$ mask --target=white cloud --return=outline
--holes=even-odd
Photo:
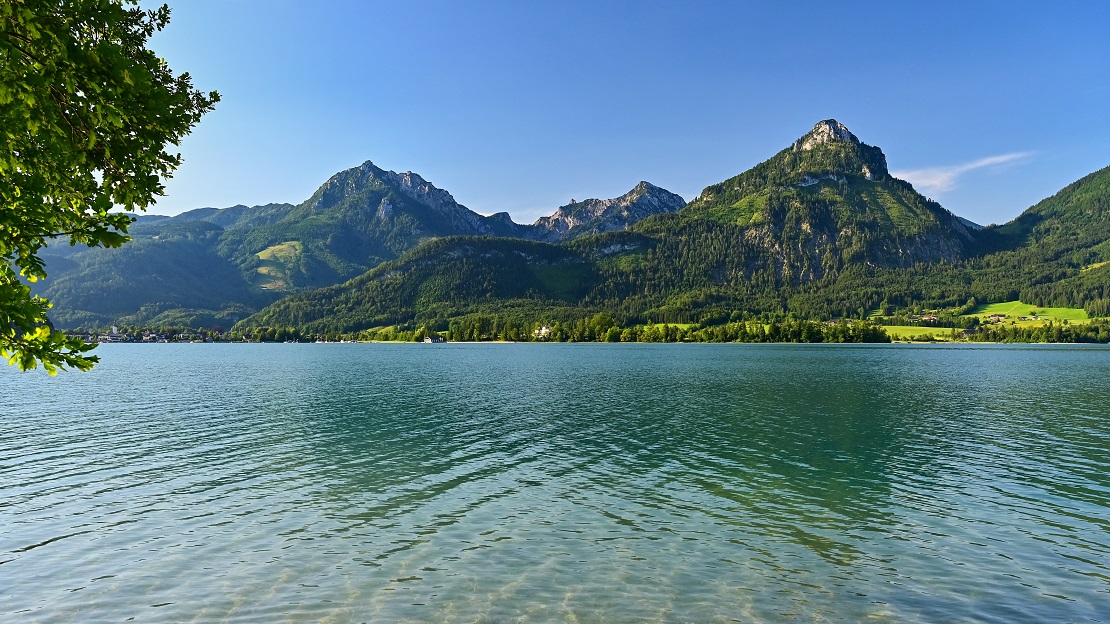
[[[892,171],[890,175],[910,182],[920,192],[933,195],[938,195],[952,189],[962,175],[968,172],[979,169],[998,167],[1015,163],[1023,160],[1031,156],[1034,152],[1015,152],[1006,154],[991,156],[960,164],[911,170]]]

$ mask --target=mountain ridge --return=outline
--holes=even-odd
[[[527,238],[549,242],[612,231],[622,230],[650,216],[682,210],[686,204],[682,197],[645,181],[641,181],[627,193],[619,197],[606,200],[588,199],[581,202],[574,201],[558,208],[554,214],[539,219],[531,226],[540,231]]]
[[[1109,168],[1085,177],[1003,225],[976,229],[890,174],[883,151],[862,141],[836,120],[823,120],[768,159],[724,181],[709,185],[691,202],[643,180],[619,198],[572,201],[530,225],[515,223],[507,213],[479,215],[416,173],[387,171],[368,161],[332,175],[302,203],[196,209],[175,217],[142,216],[131,226],[135,241],[119,250],[48,248],[50,280],[35,287],[57,303],[54,318],[58,327],[123,321],[134,324],[275,324],[356,331],[370,323],[443,323],[446,318],[491,312],[533,318],[603,313],[625,320],[712,323],[740,315],[794,315],[812,320],[854,316],[877,307],[964,306],[968,300],[1069,303],[1110,312]],[[327,306],[342,300],[341,312]]]
[[[654,210],[677,210],[683,203],[680,197],[645,182],[615,200],[587,200],[584,204],[625,208],[559,227],[517,224],[505,212],[486,216],[472,211],[416,173],[387,171],[369,161],[333,174],[303,203],[194,209],[173,217],[141,214],[131,228],[131,253],[117,253],[102,248],[84,249],[57,246],[47,249],[48,279],[35,287],[56,304],[51,318],[58,327],[112,322],[122,318],[141,323],[162,322],[169,315],[178,320],[219,318],[232,323],[278,296],[346,281],[430,239],[447,236],[486,236],[557,240],[577,236],[583,227],[596,231],[623,229]],[[221,285],[197,279],[193,272],[203,265],[210,274],[220,276]],[[153,282],[183,284],[182,293],[148,288]],[[237,267],[242,276],[233,278],[227,267]],[[152,266],[163,267],[157,276],[149,273]],[[176,257],[172,263],[150,254]],[[158,295],[144,298],[144,289]],[[661,197],[670,201],[639,201]],[[102,297],[87,291],[101,289]],[[552,222],[561,220],[557,209]]]
[[[359,330],[362,322],[419,322],[491,310],[567,310],[567,306],[639,321],[666,319],[685,322],[728,316],[738,310],[761,314],[794,312],[813,318],[831,318],[871,308],[887,298],[860,278],[874,272],[904,272],[927,266],[946,266],[976,258],[980,238],[949,211],[915,191],[910,183],[891,177],[882,150],[864,143],[836,120],[825,120],[764,162],[706,189],[680,211],[663,211],[643,219],[624,231],[567,240],[549,248],[514,246],[512,242],[452,239],[417,247],[376,270],[329,291],[344,311],[341,316],[314,305],[311,291],[265,309],[244,324],[294,322],[287,314],[293,305],[315,329]],[[556,214],[571,215],[580,202],[573,202]],[[840,283],[854,292],[837,291]],[[814,295],[836,290],[825,298]],[[501,259],[516,258],[507,266]]]

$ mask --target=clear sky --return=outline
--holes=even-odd
[[[742,172],[784,148],[822,119],[839,119],[864,142],[883,148],[892,171],[957,214],[981,223],[1002,223],[1071,182],[1110,163],[1110,2],[650,2],[384,2],[345,0],[167,0],[174,11],[170,25],[150,42],[176,72],[189,71],[198,89],[219,91],[224,99],[179,147],[185,160],[152,213],[175,214],[191,208],[303,201],[332,174],[368,160],[387,170],[414,171],[479,213],[509,212],[516,222],[531,222],[573,199],[616,197],[644,179],[691,199],[705,187]]]

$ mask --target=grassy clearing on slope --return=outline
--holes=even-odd
[[[760,193],[746,196],[730,205],[717,205],[707,209],[703,207],[697,211],[698,216],[704,216],[717,222],[730,224],[747,225],[763,221],[769,195],[769,192],[765,191]]]
[[[921,216],[909,205],[903,200],[894,196],[885,188],[871,184],[857,182],[853,185],[865,199],[880,205],[885,209],[892,222],[898,229],[908,233],[916,233],[921,230]]]
[[[261,260],[271,260],[286,263],[293,260],[303,252],[303,244],[299,241],[287,241],[270,247],[256,254]]]
[[[1042,325],[1049,321],[1059,322],[1065,320],[1071,323],[1084,323],[1089,321],[1089,316],[1085,310],[1077,308],[1052,308],[1035,306],[1018,301],[1006,302],[979,306],[965,316],[970,317],[978,317],[982,320],[996,314],[1002,314],[1006,315],[1005,321],[1008,323],[1012,321],[1019,326],[1029,326],[1033,327]],[[1019,317],[1038,317],[1039,320],[1018,321]]]
[[[303,252],[303,244],[298,241],[287,241],[270,247],[256,254],[260,261],[259,265],[256,270],[256,285],[264,289],[277,290],[287,288],[289,284],[289,268],[299,257]]]

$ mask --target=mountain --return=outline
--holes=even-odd
[[[828,119],[768,160],[732,178],[710,186],[684,208],[675,211],[677,197],[660,193],[645,183],[616,200],[573,202],[536,224],[564,242],[549,250],[533,245],[509,249],[513,243],[468,240],[457,247],[419,247],[370,274],[328,291],[328,301],[344,300],[345,320],[329,319],[328,304],[311,293],[277,304],[247,322],[307,322],[351,330],[365,323],[467,313],[500,306],[534,308],[537,302],[570,304],[636,318],[692,318],[738,309],[757,311],[785,310],[798,289],[836,277],[853,266],[904,267],[920,263],[961,260],[975,245],[974,236],[954,215],[889,175],[882,150],[864,144],[840,123]],[[567,236],[576,228],[585,234],[601,230],[590,225],[597,217],[612,218],[626,213],[639,219],[628,231],[583,237]],[[501,266],[501,258],[515,258],[511,266]],[[638,204],[649,210],[636,213]],[[403,290],[389,291],[390,283]]]
[[[973,302],[1022,300],[1039,305],[1086,305],[1092,313],[1110,305],[1110,231],[1107,226],[1110,174],[1105,169],[1076,183],[1004,226],[977,230],[889,173],[882,150],[865,144],[836,120],[826,120],[767,160],[738,175],[709,187],[680,211],[662,210],[622,231],[567,238],[558,243],[482,238],[447,238],[423,244],[347,283],[282,299],[241,323],[239,327],[294,325],[308,330],[350,332],[380,326],[426,324],[442,330],[451,318],[492,316],[514,322],[574,321],[600,312],[625,324],[651,321],[717,323],[750,315],[793,316],[815,319],[855,317],[877,308],[960,307]],[[539,224],[558,232],[559,216],[581,227],[591,214],[605,213],[595,204],[573,202]]]
[[[1083,177],[1026,210],[1009,224],[984,229],[981,234],[983,256],[970,263],[980,282],[991,285],[990,290],[984,289],[988,298],[1002,300],[1018,299],[1035,305],[1084,307],[1093,315],[1110,315],[1110,166]]]
[[[416,174],[386,171],[368,162],[333,175],[307,200],[282,212],[271,219],[251,219],[253,211],[245,212],[234,222],[226,226],[219,245],[221,254],[236,261],[258,287],[290,293],[308,287],[318,287],[344,281],[398,255],[428,238],[453,235],[516,236],[524,229],[504,215],[482,216],[457,203],[449,193],[437,188]]]
[[[998,249],[1011,249],[1023,246],[1058,246],[1065,250],[1081,249],[1099,245],[1106,240],[1110,223],[1110,166],[1086,176],[1067,186],[1052,196],[1027,209],[1012,222],[992,229],[992,234],[987,243]]]
[[[197,209],[172,217],[140,215],[130,229],[132,242],[119,249],[71,248],[63,244],[50,246],[45,254],[50,278],[35,289],[55,303],[51,318],[58,327],[93,326],[115,323],[228,325],[284,295],[343,282],[401,254],[427,240],[448,236],[487,236],[566,241],[583,233],[623,229],[647,215],[680,209],[683,199],[645,181],[621,198],[573,203],[534,225],[516,224],[505,213],[483,216],[461,205],[448,193],[411,172],[399,173],[381,169],[369,161],[333,175],[304,203]]]
[[[261,326],[296,326],[307,330],[354,331],[374,326],[426,323],[439,327],[456,317],[492,314],[526,320],[578,319],[602,312],[624,323],[658,321],[715,323],[748,315],[824,319],[860,315],[875,309],[964,308],[976,302],[1021,300],[1040,306],[1084,306],[1093,314],[1110,314],[1110,169],[1093,173],[1034,206],[1007,225],[976,228],[890,175],[882,149],[865,144],[836,120],[825,120],[761,164],[705,189],[684,208],[680,197],[643,181],[618,199],[573,201],[531,225],[516,224],[505,214],[480,216],[415,173],[385,171],[370,162],[335,174],[304,203],[194,210],[172,218],[141,216],[132,227],[134,241],[117,250],[50,247],[47,251],[50,280],[35,287],[56,302],[52,317],[59,327],[113,323]]]
[[[590,199],[561,206],[553,215],[541,218],[535,222],[526,238],[550,242],[566,240],[606,232],[623,230],[648,217],[663,213],[676,212],[684,207],[686,203],[682,197],[642,180],[631,191],[617,198],[605,200]]]
[[[776,270],[796,282],[812,281],[856,263],[883,266],[908,266],[922,262],[952,261],[962,258],[974,247],[975,236],[958,217],[915,191],[909,183],[890,176],[882,149],[864,144],[842,124],[832,119],[818,122],[811,131],[768,160],[739,175],[706,188],[684,211],[687,218],[708,219],[745,226],[745,238],[759,242],[769,253]]]
[[[99,327],[109,324],[145,323],[152,322],[171,325],[230,326],[259,307],[277,299],[277,293],[269,293],[254,287],[235,263],[216,252],[222,227],[202,220],[182,221],[175,219],[150,220],[141,218],[132,225],[132,241],[115,249],[70,247],[63,243],[50,245],[42,255],[48,266],[48,279],[35,285],[36,290],[54,302],[50,320],[58,327]]]

